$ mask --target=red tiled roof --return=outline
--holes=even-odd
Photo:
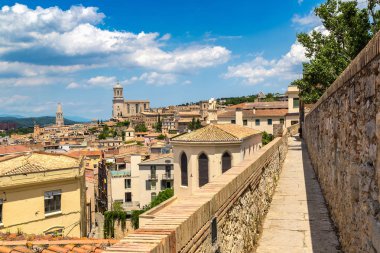
[[[78,158],[82,156],[101,156],[102,152],[99,150],[89,151],[91,150],[82,150],[78,151],[71,151],[66,154],[67,155],[73,157]]]
[[[233,117],[234,119],[236,112],[235,110],[231,110],[218,114],[218,118],[229,118]],[[243,118],[250,117],[254,117],[253,111],[251,110],[244,110],[242,111],[243,117]]]
[[[22,145],[12,145],[10,146],[0,146],[0,155],[11,154],[26,152],[30,152],[31,150],[30,148]]]
[[[288,108],[288,102],[286,101],[275,101],[271,102],[256,102],[248,103],[248,102],[230,106],[227,108],[234,109],[239,108],[244,109],[263,108],[278,108],[276,109],[283,108]]]
[[[255,112],[255,116],[284,116],[288,113],[288,109],[264,109],[262,110],[256,110]]]
[[[0,241],[0,253],[101,253],[105,248],[114,244],[118,242],[118,240],[108,239],[82,239],[72,240],[74,239],[66,240],[53,239],[51,240],[41,240],[29,241],[25,240],[17,241]]]

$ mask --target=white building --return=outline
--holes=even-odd
[[[110,171],[110,182],[109,186],[111,189],[111,198],[110,203],[117,202],[121,202],[123,207],[126,211],[137,210],[142,208],[150,203],[152,199],[156,197],[160,191],[173,187],[173,182],[174,178],[173,171],[173,157],[166,155],[142,161],[142,155],[130,155],[130,163],[126,163],[124,167],[116,166],[114,170]],[[121,170],[117,170],[117,168],[122,168]]]
[[[237,165],[244,160],[251,158],[256,151],[262,147],[262,140],[261,132],[250,128],[232,124],[210,124],[210,125],[192,132],[175,137],[172,140],[174,155],[174,191],[177,196],[189,195],[195,190],[212,181],[218,176],[225,172],[233,166]]]

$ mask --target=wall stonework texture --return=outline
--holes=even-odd
[[[263,223],[271,202],[287,152],[287,136],[281,139],[281,143],[267,159],[263,164],[261,177],[257,178],[248,179],[245,187],[229,204],[224,210],[218,210],[215,216],[217,219],[217,242],[211,243],[210,223],[204,227],[204,233],[206,236],[198,240],[199,246],[197,243],[190,248],[185,247],[181,252],[186,252],[207,253],[214,252],[219,249],[219,252],[229,252],[233,253],[250,252],[254,251],[261,233]]]
[[[309,154],[333,219],[339,231],[340,241],[345,252],[380,252],[380,215],[379,192],[380,165],[378,144],[380,136],[380,119],[376,124],[376,115],[380,115],[380,44],[379,33],[374,38],[334,83],[317,103],[314,109],[306,116],[303,131]]]

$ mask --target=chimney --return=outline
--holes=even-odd
[[[235,121],[236,125],[244,126],[243,125],[243,112],[241,108],[237,108],[235,114]]]

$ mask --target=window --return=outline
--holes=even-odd
[[[165,168],[165,175],[168,177],[166,178],[170,178],[171,174],[171,166],[170,165],[166,165]]]
[[[268,125],[272,125],[272,119],[268,119],[267,121]]]
[[[236,124],[236,120],[231,120],[231,124]]]
[[[181,185],[184,186],[188,186],[188,170],[187,157],[185,153],[182,153],[181,156],[180,160],[181,174]]]
[[[151,190],[156,190],[156,181],[151,181]]]
[[[199,187],[201,187],[209,182],[209,178],[208,171],[209,171],[208,166],[208,158],[206,154],[204,153],[203,153],[198,157],[198,161],[199,179]]]
[[[45,214],[61,211],[61,190],[55,190],[53,191],[49,191],[44,193],[45,209]]]
[[[0,224],[4,223],[3,222],[3,201],[4,200],[0,199]]]
[[[282,118],[280,118],[280,124],[284,124],[284,119]]]
[[[150,171],[151,169],[151,178],[153,179],[157,178],[156,175],[156,166],[151,166]]]
[[[298,121],[291,121],[291,125],[299,124],[298,123]]]
[[[132,202],[132,193],[130,192],[126,192],[125,195],[125,202]]]
[[[243,125],[246,126],[248,125],[247,122],[248,124],[247,120],[243,120]]]
[[[258,126],[260,126],[260,119],[256,119],[255,121],[255,125]]]
[[[151,195],[151,201],[154,201],[155,197],[156,199],[157,193],[156,192],[152,192]]]
[[[299,98],[293,98],[293,108],[299,108]]]
[[[230,169],[231,167],[231,155],[227,152],[225,152],[222,156],[222,173],[223,173]]]
[[[94,163],[93,168],[97,168],[97,164],[95,164]]]
[[[131,179],[125,179],[125,189],[127,189],[131,188]]]

